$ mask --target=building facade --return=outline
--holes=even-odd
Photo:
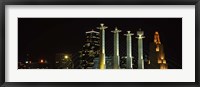
[[[152,69],[168,69],[167,60],[166,62],[164,51],[164,47],[162,43],[161,45],[160,37],[158,32],[155,32],[154,37],[154,42],[150,44],[149,56],[148,60],[149,59],[147,68]]]
[[[99,42],[99,32],[92,30],[90,31],[89,31],[85,33],[86,35],[85,43],[84,44],[81,51],[79,51],[79,61],[80,59],[79,64],[80,62],[79,68],[84,69],[92,69],[94,65],[94,58],[99,56],[99,45],[100,47]]]

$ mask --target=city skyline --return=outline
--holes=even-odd
[[[132,42],[133,48],[132,50],[137,49],[137,44],[136,33],[140,28],[144,33],[145,38],[143,39],[144,43],[143,42],[144,50],[144,56],[148,54],[149,46],[150,42],[153,42],[153,36],[156,31],[158,31],[160,35],[160,39],[164,46],[164,51],[169,62],[169,68],[176,69],[182,68],[182,19],[180,18],[19,18],[18,21],[19,25],[18,30],[19,28],[19,53],[18,60],[23,59],[23,56],[27,54],[34,55],[33,60],[37,60],[42,57],[44,57],[50,62],[55,62],[54,59],[48,59],[53,54],[59,53],[66,52],[70,54],[74,57],[78,56],[78,51],[80,51],[84,42],[85,36],[85,32],[93,30],[99,32],[99,30],[95,28],[98,27],[100,23],[104,23],[109,28],[105,30],[106,36],[105,34],[106,44],[106,56],[113,56],[113,37],[113,33],[111,33],[116,27],[123,31],[119,35],[120,44],[119,49],[120,47],[120,56],[125,56],[126,52],[121,51],[126,49],[126,43],[124,34],[129,30],[134,33]],[[132,51],[135,53],[131,54],[136,58],[136,51]],[[112,46],[107,47],[108,44]],[[175,64],[177,65],[170,65]],[[74,60],[76,59],[71,59]]]

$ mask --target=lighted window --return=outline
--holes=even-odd
[[[161,56],[162,61],[164,58],[164,56]]]
[[[158,59],[158,64],[162,63],[162,60]]]
[[[163,60],[163,64],[166,64],[166,60]]]
[[[156,52],[159,52],[159,47],[157,45],[156,50]]]

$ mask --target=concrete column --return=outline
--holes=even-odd
[[[127,34],[124,35],[127,36],[127,56],[126,63],[127,65],[126,64],[127,69],[132,69],[132,43],[131,36],[134,34],[129,32],[131,31],[127,31]]]
[[[100,29],[100,51],[99,58],[100,56],[99,65],[100,70],[101,69],[105,69],[106,68],[105,57],[105,29],[109,27],[105,26],[103,25],[105,24],[101,23],[99,28],[98,26],[97,29]]]
[[[136,37],[138,40],[138,69],[144,69],[144,65],[143,52],[143,38],[146,38],[142,35],[144,35],[144,33],[145,32],[141,31],[141,29],[138,31],[137,32],[138,37]]]
[[[119,30],[118,31],[117,26],[114,31],[110,31],[114,33],[114,51],[113,64],[113,68],[115,69],[119,69],[120,68],[119,63],[119,56],[120,58],[119,53],[119,32],[121,32],[121,30]]]

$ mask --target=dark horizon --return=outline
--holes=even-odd
[[[169,68],[174,69],[178,68],[182,68],[182,18],[18,18],[18,56],[18,60],[23,59],[23,56],[28,53],[34,56],[32,60],[38,60],[38,58],[51,56],[56,53],[66,52],[73,55],[74,57],[78,56],[78,51],[81,50],[84,43],[85,37],[85,32],[91,30],[100,31],[95,28],[100,26],[100,23],[104,23],[109,28],[105,30],[106,32],[106,52],[108,56],[112,56],[113,46],[113,33],[110,32],[116,27],[122,31],[119,36],[120,38],[120,56],[126,56],[126,52],[123,51],[126,50],[126,38],[123,34],[127,33],[126,31],[130,30],[134,34],[132,37],[132,42],[133,50],[135,50],[133,54],[134,57],[137,58],[137,45],[136,32],[141,28],[144,33],[145,38],[143,39],[144,51],[144,55],[148,55],[149,45],[153,40],[154,35],[155,31],[158,31],[160,36],[161,42],[164,46],[165,57],[170,64]],[[50,61],[54,61],[53,59],[47,58]]]

